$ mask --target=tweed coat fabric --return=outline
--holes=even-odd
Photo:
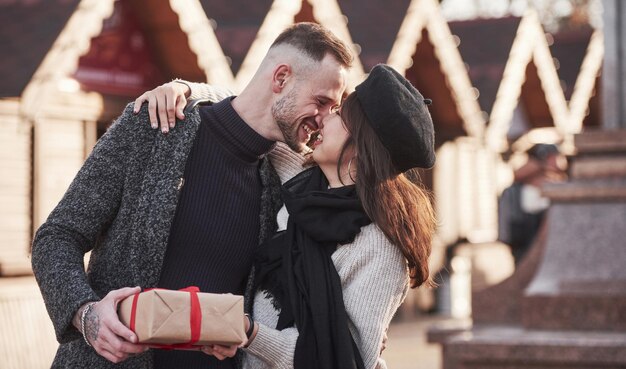
[[[61,201],[36,233],[32,250],[32,266],[60,345],[52,368],[152,368],[151,352],[133,357],[116,366],[100,356],[84,342],[81,335],[72,325],[73,314],[86,302],[99,300],[112,290],[124,287],[140,286],[144,288],[155,287],[158,282],[172,222],[174,217],[186,161],[192,146],[200,121],[197,107],[186,112],[186,118],[166,135],[152,129],[148,123],[147,104],[135,116],[130,103],[118,119],[98,142]],[[269,159],[263,158],[258,166],[263,187],[260,220],[259,244],[276,230],[276,214],[280,208],[280,181]],[[83,256],[91,250],[88,272],[84,272]],[[246,293],[246,305],[249,312],[251,304],[251,292],[249,287]]]

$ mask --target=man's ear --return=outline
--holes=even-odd
[[[279,64],[274,70],[272,77],[272,92],[277,93],[281,93],[286,84],[287,80],[291,77],[292,73],[291,67],[286,64]]]

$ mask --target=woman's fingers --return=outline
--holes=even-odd
[[[207,346],[203,346],[201,347],[201,351],[208,355],[213,355],[213,346],[209,346],[211,345]]]
[[[148,100],[147,96],[149,92],[145,92],[136,99],[135,98],[134,104],[133,111],[135,114],[138,113],[143,103],[148,101]]]
[[[213,345],[208,346],[204,346],[200,349],[205,353],[213,356],[220,360],[223,360],[230,357],[234,357],[236,353],[237,349],[236,345],[229,346]]]
[[[149,119],[151,126],[154,130],[158,128],[157,107],[157,99],[155,95],[151,93],[148,97],[147,95],[148,107]]]
[[[187,100],[184,95],[180,95],[176,101],[176,116],[179,120],[183,120],[185,117],[184,113],[184,109],[187,103]]]
[[[232,357],[235,356],[237,350],[237,346],[235,345],[230,346],[214,345],[213,350],[214,356],[219,359],[222,360],[228,357]]]
[[[167,133],[170,129],[175,127],[176,122],[176,118],[183,120],[184,116],[183,110],[187,102],[186,93],[190,92],[188,86],[184,84],[175,82],[169,82],[144,93],[137,98],[134,103],[134,112],[138,113],[143,103],[148,101],[148,111],[152,128],[156,129],[160,125],[162,133]]]
[[[167,97],[163,90],[162,86],[156,89],[157,108],[159,120],[160,125],[162,133],[169,133],[169,126],[167,114]]]

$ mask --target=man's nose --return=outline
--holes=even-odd
[[[317,114],[315,117],[315,121],[318,127],[318,129],[322,129],[324,124],[323,123],[325,117],[321,114]]]

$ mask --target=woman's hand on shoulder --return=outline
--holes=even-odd
[[[184,119],[184,115],[183,111],[187,103],[187,98],[191,92],[190,88],[185,82],[176,80],[164,84],[139,96],[134,103],[134,114],[138,113],[143,103],[148,101],[148,108],[150,123],[155,130],[160,125],[162,133],[168,133],[170,128],[174,128],[176,119]]]

